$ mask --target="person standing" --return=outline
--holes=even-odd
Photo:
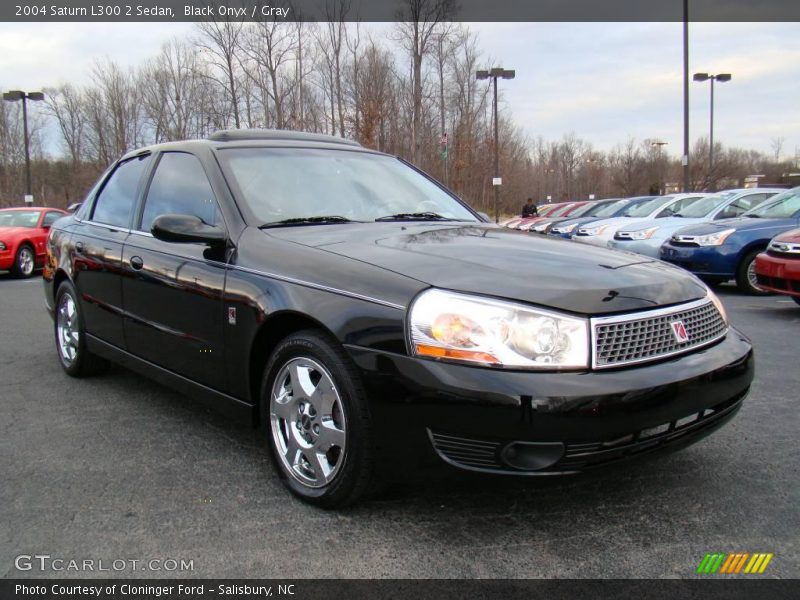
[[[532,198],[529,197],[524,205],[523,204],[521,215],[523,218],[534,217],[538,216],[538,208],[533,202]]]

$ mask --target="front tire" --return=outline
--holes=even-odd
[[[737,286],[741,291],[751,295],[758,295],[763,296],[771,293],[758,287],[755,270],[755,262],[756,256],[762,252],[762,249],[756,249],[751,251],[746,255],[738,266],[736,280]]]
[[[35,255],[32,247],[27,244],[23,244],[18,248],[17,252],[12,270],[13,276],[20,278],[28,278],[33,275],[35,268]]]
[[[260,412],[262,429],[269,440],[274,460],[285,483],[291,492],[307,502],[327,508],[340,508],[353,503],[371,486],[373,456],[370,419],[367,401],[358,372],[345,351],[329,336],[314,330],[304,330],[291,335],[280,342],[267,363],[261,387]]]
[[[54,331],[57,352],[63,369],[69,375],[73,377],[85,377],[102,372],[108,367],[108,361],[91,353],[86,346],[85,327],[76,290],[70,281],[64,281],[59,285],[56,295]]]

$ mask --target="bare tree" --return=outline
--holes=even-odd
[[[411,58],[412,83],[412,126],[411,133],[412,161],[418,162],[420,158],[420,152],[423,103],[423,75],[422,70],[424,57],[428,54],[434,41],[434,34],[438,24],[448,19],[455,12],[455,0],[405,0],[405,4],[398,14],[399,21],[398,28],[404,46]]]

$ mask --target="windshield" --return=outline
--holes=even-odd
[[[698,199],[685,208],[676,213],[682,217],[693,218],[699,218],[704,217],[728,200],[732,194],[719,194],[721,195],[709,196]]]
[[[626,205],[630,203],[630,199],[623,199],[606,204],[589,212],[584,216],[608,217],[612,216],[618,211]]]
[[[568,203],[568,204],[561,206],[556,210],[552,211],[548,216],[552,217],[556,217],[561,216],[570,211],[574,207],[574,203]]]
[[[0,211],[0,227],[15,227],[36,228],[39,219],[40,212],[36,211],[5,210],[7,211]]]
[[[338,219],[317,221],[323,223],[350,221],[371,221],[396,215],[433,214],[449,219],[473,222],[479,221],[470,211],[433,182],[394,157],[344,150],[257,148],[230,148],[220,151],[219,155],[233,177],[243,200],[261,223],[271,223],[293,219],[334,216]]]
[[[647,200],[640,204],[635,204],[623,211],[621,216],[630,217],[645,217],[650,215],[654,211],[675,198],[672,196],[664,196]]]
[[[743,214],[742,217],[781,218],[787,218],[791,217],[800,210],[800,188],[795,188],[774,197],[766,204],[761,205]]]
[[[605,204],[590,203],[573,210],[569,216],[575,218],[588,215],[595,214],[591,211],[596,210]]]

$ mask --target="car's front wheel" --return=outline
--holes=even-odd
[[[306,501],[328,508],[342,507],[354,502],[369,488],[372,477],[372,448],[369,410],[358,372],[343,349],[329,336],[313,330],[305,330],[288,336],[280,343],[268,362],[262,383],[260,411],[262,426],[269,439],[275,461],[286,484],[292,492]]]
[[[12,271],[15,276],[21,278],[28,278],[33,275],[35,267],[35,257],[34,252],[30,245],[26,244],[21,244],[16,255]]]
[[[64,281],[59,285],[56,295],[56,308],[54,328],[56,347],[61,364],[66,373],[74,377],[86,377],[103,371],[108,365],[106,360],[91,353],[86,346],[85,328],[76,290],[70,281]]]
[[[757,249],[749,252],[743,259],[739,265],[736,278],[737,287],[744,292],[753,295],[767,295],[771,293],[758,287],[755,266],[756,257],[764,250]]]

